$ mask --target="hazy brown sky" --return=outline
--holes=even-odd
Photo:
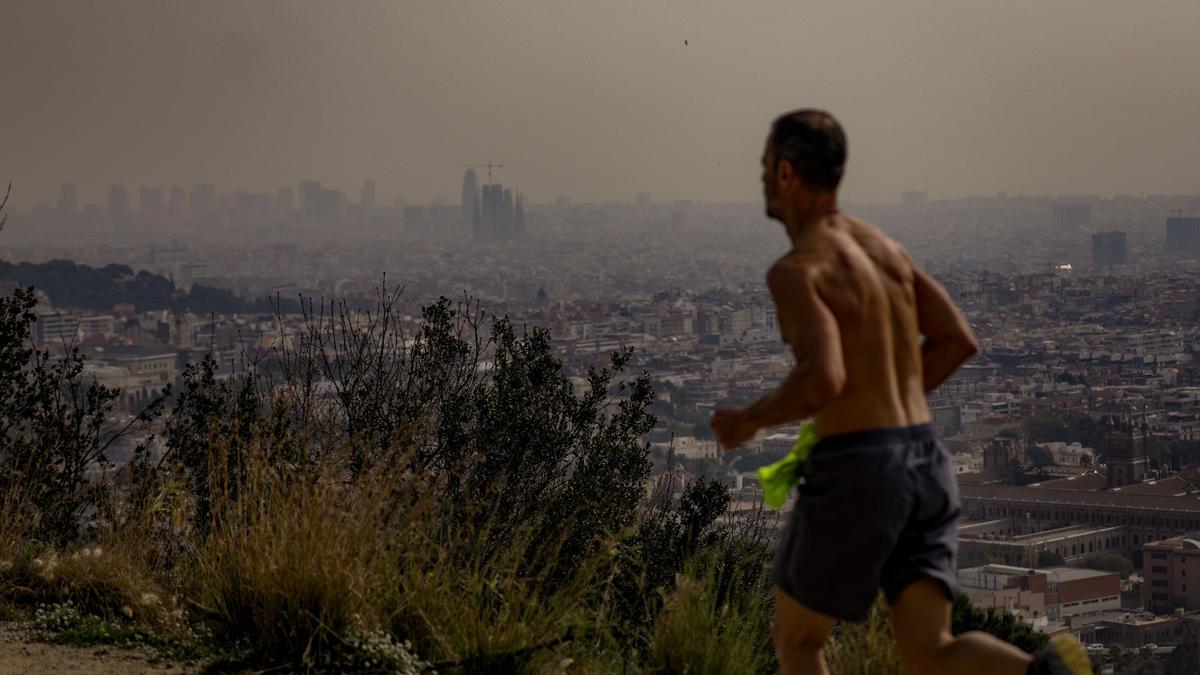
[[[53,198],[61,181],[80,182],[83,201],[101,201],[110,183],[140,184],[215,182],[222,191],[237,187],[265,190],[306,178],[323,180],[356,195],[363,178],[374,177],[381,200],[403,197],[418,203],[442,195],[457,203],[463,162],[493,159],[508,165],[497,176],[543,202],[562,192],[578,200],[627,198],[644,189],[657,199],[758,200],[758,159],[767,125],[775,114],[796,107],[826,107],[845,123],[851,144],[844,194],[848,201],[894,201],[904,189],[927,189],[932,197],[1011,193],[1200,193],[1200,2],[1057,0],[860,2],[748,1],[341,2],[0,1],[0,175],[16,183],[16,208]]]

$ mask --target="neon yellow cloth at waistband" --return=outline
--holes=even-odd
[[[811,451],[819,439],[811,422],[807,421],[801,424],[798,437],[790,453],[777,462],[757,470],[763,492],[764,502],[772,508],[778,509],[782,507],[792,486],[796,485],[804,475],[805,465]]]

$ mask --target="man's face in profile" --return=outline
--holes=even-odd
[[[762,178],[766,215],[772,219],[781,220],[781,212],[777,203],[779,192],[778,178],[776,174],[777,164],[774,152],[771,148],[770,138],[769,137],[762,157]]]

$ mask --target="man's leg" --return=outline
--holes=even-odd
[[[835,619],[805,607],[777,586],[775,590],[776,615],[773,637],[782,675],[828,675],[823,653],[824,646],[835,624]]]
[[[970,673],[974,675],[1025,675],[1032,660],[1030,656],[1018,648],[984,632],[975,631],[955,636],[951,636],[951,606],[941,585],[932,579],[921,579],[909,585],[902,590],[890,608],[892,630],[903,666],[910,675],[926,675],[944,673]]]

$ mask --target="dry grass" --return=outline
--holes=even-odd
[[[5,596],[26,605],[70,603],[81,612],[104,619],[155,631],[172,632],[181,627],[181,615],[172,596],[166,594],[153,573],[137,555],[138,549],[127,541],[108,546],[86,546],[71,552],[43,549],[37,552],[31,550],[17,554],[0,576],[0,588]]]
[[[193,578],[195,602],[221,637],[248,641],[256,655],[266,663],[310,666],[345,648],[346,640],[356,633],[375,629],[380,623],[380,588],[387,575],[390,541],[386,536],[386,500],[370,487],[348,488],[337,469],[321,470],[304,477],[259,460],[251,460],[235,497],[229,489],[217,503],[212,528],[198,553]]]
[[[768,612],[763,599],[755,596],[736,598],[718,606],[714,599],[713,580],[707,576],[696,578],[682,574],[677,576],[674,590],[668,597],[656,621],[653,639],[653,663],[658,672],[696,675],[751,674],[771,672],[774,666],[774,658],[766,630]]]
[[[397,560],[392,626],[395,633],[413,638],[419,652],[436,661],[452,662],[469,671],[539,672],[534,663],[566,641],[590,591],[586,572],[561,587],[548,588],[544,578],[522,569],[528,548],[535,544],[527,538],[489,558],[479,554],[485,548],[472,542],[487,535],[481,532],[437,538],[416,530],[410,532]]]
[[[900,666],[891,631],[886,604],[881,595],[871,610],[867,620],[861,623],[839,623],[826,650],[826,657],[831,671],[839,675],[902,675],[904,671]]]
[[[6,569],[14,565],[22,542],[26,540],[27,534],[22,512],[18,507],[16,489],[0,493],[0,579],[4,574]]]

